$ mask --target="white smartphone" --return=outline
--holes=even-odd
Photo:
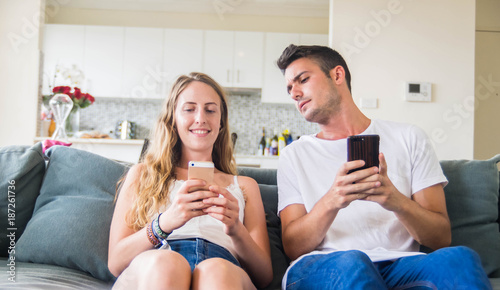
[[[207,182],[207,185],[209,185],[213,183],[214,175],[214,166],[213,162],[201,161],[189,161],[188,166],[188,178],[189,180],[194,179],[199,179],[203,180]],[[204,188],[192,188],[191,187],[190,192],[202,189]],[[207,186],[207,187],[205,189],[209,187]]]

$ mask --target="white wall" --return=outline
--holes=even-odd
[[[416,1],[406,0],[333,0],[333,47],[343,54],[347,61],[353,76],[353,97],[359,105],[359,98],[378,98],[378,109],[361,109],[368,117],[406,122],[415,124],[425,130],[433,142],[439,159],[469,159],[473,157],[474,103],[474,46],[475,24],[475,0],[443,0],[439,1],[425,0]],[[408,102],[404,100],[404,85],[406,81],[432,83],[432,102],[426,103]]]
[[[498,112],[500,111],[500,1],[496,0],[476,0],[476,9],[477,14],[476,23],[476,71],[475,92],[477,100],[475,111],[474,134],[474,159],[488,159],[500,153],[500,134],[498,134],[498,125],[500,122],[500,116]]]
[[[33,139],[36,134],[38,86],[39,81],[39,27],[43,18],[40,13],[45,4],[45,0],[0,0],[0,35],[2,39],[0,45],[0,146],[12,145],[33,144]]]

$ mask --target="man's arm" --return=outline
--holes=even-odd
[[[387,175],[387,165],[384,155],[380,153],[380,174],[375,176],[380,182],[382,186],[366,191],[371,194],[364,199],[376,202],[389,211],[393,211],[401,222],[416,241],[423,245],[435,250],[443,247],[449,246],[451,242],[451,227],[447,212],[444,191],[441,184],[437,184],[426,188],[414,193],[411,199],[405,196],[397,190],[390,180]],[[371,177],[366,180],[373,180]]]
[[[365,163],[359,160],[345,163],[339,170],[333,184],[328,191],[314,206],[308,214],[303,204],[291,204],[284,208],[280,213],[282,225],[282,236],[284,249],[289,258],[294,260],[300,256],[315,250],[325,237],[327,232],[340,209],[347,207],[352,201],[365,198],[369,195],[365,192],[380,185],[380,181],[367,181],[360,183],[353,182],[367,178],[379,171],[375,168],[370,168],[347,174],[349,170],[360,167]]]

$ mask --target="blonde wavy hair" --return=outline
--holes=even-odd
[[[162,110],[156,123],[155,128],[150,137],[150,143],[143,159],[139,180],[137,184],[137,195],[135,201],[127,215],[127,224],[136,231],[143,228],[160,209],[162,205],[168,204],[169,191],[176,178],[176,167],[180,165],[179,161],[182,154],[181,149],[181,142],[176,128],[175,111],[179,96],[189,84],[196,81],[204,83],[212,87],[221,99],[221,117],[219,134],[213,146],[212,157],[216,169],[228,174],[236,175],[236,168],[228,121],[228,108],[225,93],[219,84],[205,73],[193,72],[188,75],[182,75],[175,81],[168,96],[162,106]]]

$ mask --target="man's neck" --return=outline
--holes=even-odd
[[[317,134],[317,138],[329,140],[337,140],[347,138],[348,136],[357,135],[362,133],[368,128],[371,123],[370,119],[360,112],[354,117],[344,114],[335,120],[332,118],[328,124],[319,124],[321,131]]]

